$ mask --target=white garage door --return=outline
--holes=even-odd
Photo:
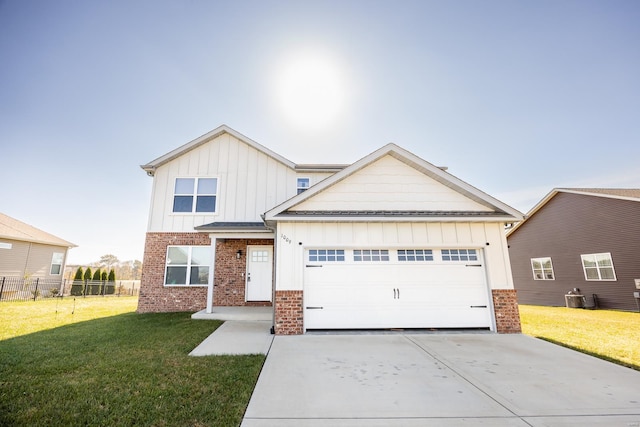
[[[304,297],[304,329],[364,329],[397,328],[486,328],[491,326],[489,296],[480,249],[341,249],[308,249],[305,254]]]

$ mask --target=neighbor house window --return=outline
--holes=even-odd
[[[176,178],[175,184],[173,206],[173,212],[180,213],[212,213],[216,212],[217,183],[217,178]]]
[[[51,275],[60,275],[62,271],[62,266],[64,257],[64,253],[53,253],[52,258],[50,272]]]
[[[398,251],[398,261],[433,261],[433,257],[432,250],[428,249],[402,249]]]
[[[308,178],[297,178],[297,194],[299,194],[307,190],[310,186],[310,179]]]
[[[552,263],[550,257],[545,257],[543,258],[535,258],[531,259],[531,262],[534,280],[555,280],[554,275]]]
[[[474,249],[443,249],[441,252],[443,262],[444,261],[478,261],[477,251]]]
[[[581,255],[582,262],[585,278],[587,280],[615,281],[616,279],[612,258],[610,253],[599,253],[595,254],[587,254]]]
[[[361,261],[389,261],[389,251],[385,249],[364,249],[360,250],[354,250],[354,261],[360,262]]]
[[[10,243],[0,242],[0,249],[12,249],[12,244]]]
[[[309,250],[308,259],[311,262],[345,262],[345,251],[342,249],[313,249]]]
[[[210,266],[211,250],[211,246],[169,246],[167,250],[165,278],[165,285],[207,285]]]

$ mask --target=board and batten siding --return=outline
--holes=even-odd
[[[587,302],[592,303],[591,295],[596,294],[601,308],[637,310],[633,293],[636,289],[634,279],[640,279],[640,202],[559,192],[523,224],[508,237],[509,249],[514,281],[520,303],[536,305],[565,306],[564,294],[576,287],[587,297]],[[580,254],[611,253],[617,281],[587,281],[584,276]],[[531,258],[551,257],[555,280],[534,280],[531,264]]]
[[[369,222],[365,223],[349,222],[341,223],[333,222],[319,223],[279,222],[277,227],[276,244],[278,248],[278,256],[276,260],[276,290],[303,290],[303,281],[305,248],[318,248],[350,249],[359,248],[392,249],[413,248],[433,249],[446,248],[474,248],[482,250],[490,289],[514,289],[502,223],[461,222],[457,223],[415,223]]]
[[[288,166],[228,134],[224,133],[216,138],[159,167],[155,172],[148,226],[148,231],[153,232],[163,231],[168,232],[193,231],[194,227],[213,222],[261,222],[260,215],[296,194],[297,190],[297,177],[309,177],[312,185],[331,175],[331,173],[298,173]],[[218,178],[217,211],[214,215],[172,213],[175,178],[212,177]]]
[[[54,253],[63,253],[63,261],[62,268],[64,268],[68,248],[50,245],[6,239],[2,239],[1,242],[11,244],[11,249],[0,249],[0,277],[40,278],[45,279],[61,279],[63,274],[53,275],[50,274],[52,257]]]
[[[348,211],[395,210],[474,211],[489,212],[491,209],[472,200],[410,166],[388,155],[381,158],[354,174],[331,186],[329,191],[324,191],[301,203],[291,208],[292,211]]]

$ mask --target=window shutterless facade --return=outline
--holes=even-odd
[[[551,258],[549,257],[545,257],[541,258],[532,258],[531,263],[533,275],[534,280],[555,280]]]
[[[207,285],[211,260],[211,246],[168,246],[167,251],[165,277],[165,286],[172,286]]]
[[[64,258],[64,253],[53,253],[52,258],[50,271],[50,275],[60,275],[62,271],[62,266]]]
[[[590,281],[617,281],[611,255],[611,253],[598,253],[596,254],[585,254],[581,255],[582,264],[585,277],[585,280]]]
[[[216,213],[218,185],[217,178],[176,178],[174,190],[173,209],[173,213]]]
[[[297,194],[299,194],[303,192],[309,188],[310,186],[310,178],[297,178]]]

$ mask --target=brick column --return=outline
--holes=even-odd
[[[276,335],[296,335],[303,334],[303,290],[289,290],[287,291],[275,291],[275,331]]]
[[[512,289],[494,289],[492,292],[496,323],[497,333],[521,333],[521,326],[518,305],[517,301],[516,290]]]

